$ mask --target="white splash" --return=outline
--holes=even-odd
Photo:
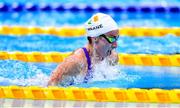
[[[109,65],[106,59],[105,59],[94,67],[93,77],[90,81],[90,82],[99,81],[104,81],[115,80],[119,79],[117,80],[124,80],[128,82],[134,82],[136,80],[140,79],[140,76],[136,75],[129,75],[122,71],[121,70],[120,66],[118,65],[113,66]]]
[[[119,70],[117,65],[115,66],[110,66],[107,61],[106,59],[104,60],[98,64],[97,63],[94,67],[93,77],[91,81],[99,81],[112,80],[117,79],[119,76]]]

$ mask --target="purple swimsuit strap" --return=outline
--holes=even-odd
[[[86,48],[82,48],[85,54],[87,60],[88,66],[88,70],[86,75],[84,79],[84,82],[87,83],[88,79],[92,78],[92,74],[91,65],[91,60],[88,52]]]
[[[91,60],[88,52],[86,48],[82,48],[85,54],[87,60],[88,66],[88,70],[91,70]]]

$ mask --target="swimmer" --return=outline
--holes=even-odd
[[[76,50],[69,56],[60,64],[57,67],[52,73],[48,82],[48,86],[64,85],[64,83],[71,85],[73,84],[73,78],[77,76],[77,75],[82,76],[82,77],[84,81],[82,82],[88,82],[89,79],[92,78],[93,67],[97,64],[106,59],[109,64],[112,65],[116,65],[118,62],[118,53],[113,49],[117,48],[117,43],[119,32],[118,27],[115,21],[109,15],[101,13],[98,13],[94,15],[85,23],[86,34],[88,41],[88,43],[83,47]]]

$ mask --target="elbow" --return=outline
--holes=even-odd
[[[53,73],[48,82],[47,86],[54,86],[58,85],[59,79],[58,75],[54,73]]]

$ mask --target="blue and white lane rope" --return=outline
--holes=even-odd
[[[28,11],[32,12],[33,11],[69,11],[76,12],[80,11],[93,12],[93,11],[106,12],[110,11],[115,12],[127,12],[134,13],[138,12],[147,13],[180,13],[180,6],[166,6],[168,7],[160,6],[128,6],[124,7],[120,6],[114,6],[96,5],[92,5],[80,4],[76,5],[70,4],[59,4],[61,3],[53,4],[43,4],[45,3],[40,4],[28,3],[24,4],[18,3],[14,3],[10,4],[6,3],[0,3],[0,12],[15,12]]]

